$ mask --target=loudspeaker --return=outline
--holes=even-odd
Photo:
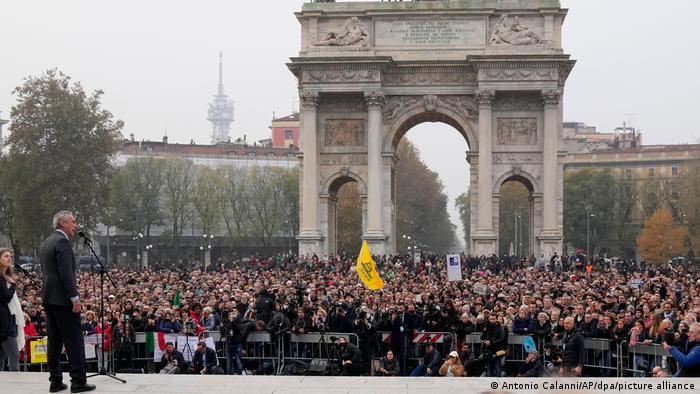
[[[307,372],[320,374],[323,373],[327,370],[328,365],[328,361],[325,359],[313,358],[315,359],[312,359],[309,367],[307,371]]]

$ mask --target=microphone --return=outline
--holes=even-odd
[[[91,239],[86,235],[84,231],[83,232],[82,230],[78,232],[78,235],[84,239],[85,241],[86,242],[90,243],[91,241]]]

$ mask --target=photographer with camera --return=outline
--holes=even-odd
[[[322,308],[318,308],[315,312],[311,318],[312,327],[311,325],[311,331],[315,332],[319,332],[323,334],[327,331],[328,327],[327,318],[328,314],[326,310]]]
[[[352,333],[352,322],[347,316],[349,307],[345,302],[335,307],[335,313],[330,316],[329,321],[329,329],[331,332],[346,333]]]
[[[341,376],[361,376],[362,370],[362,355],[360,350],[354,345],[348,342],[345,337],[340,337],[338,338],[333,337],[329,338],[338,346],[338,354],[343,371]]]
[[[386,356],[381,358],[380,363],[380,367],[378,372],[383,376],[393,376],[395,377],[400,376],[400,366],[397,358],[395,357],[393,351],[389,350],[386,355]]]
[[[263,320],[266,324],[271,321],[274,315],[276,308],[274,295],[270,293],[267,289],[261,289],[259,292],[255,301],[254,310],[254,320],[258,321]]]
[[[271,320],[266,324],[266,329],[269,333],[275,337],[278,337],[290,331],[291,324],[288,318],[281,312],[275,312]]]
[[[136,342],[135,332],[131,323],[131,315],[127,314],[116,315],[118,320],[114,332],[114,343],[116,354],[116,370],[118,371],[122,369],[122,361],[125,359],[128,364],[128,368],[133,369],[134,367],[133,359],[134,345]]]
[[[374,345],[373,340],[375,338],[376,330],[375,326],[372,322],[374,317],[370,313],[371,310],[365,304],[356,310],[357,317],[353,322],[353,333],[364,340],[360,342],[360,349],[363,355],[367,357],[370,355],[372,346]],[[370,361],[362,359],[366,364]]]
[[[296,315],[293,322],[292,321],[292,326],[291,331],[297,335],[309,333],[311,331],[312,323],[311,318],[307,314],[303,307],[297,307],[296,310]]]
[[[161,356],[161,363],[162,367],[159,374],[178,374],[182,370],[186,370],[186,363],[182,354],[182,353],[177,350],[172,342],[168,342],[166,345],[166,349],[165,353]]]
[[[700,377],[700,323],[695,322],[689,325],[689,329],[687,334],[688,340],[684,348],[673,347],[665,341],[663,342],[663,346],[666,351],[670,352],[676,361],[679,367],[678,372],[673,376],[678,377]]]
[[[222,334],[225,336],[227,344],[227,354],[228,370],[229,374],[241,375],[244,370],[242,356],[243,346],[249,330],[252,320],[245,319],[239,313],[238,309],[234,308],[228,311],[227,320],[222,323]]]

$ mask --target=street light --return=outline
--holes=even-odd
[[[292,233],[290,224],[289,220],[286,220],[284,221],[285,225],[285,232],[288,243],[288,251],[290,257],[292,253],[291,246],[291,233]]]
[[[136,263],[138,264],[141,257],[140,254],[140,240],[144,237],[143,233],[139,232],[140,233],[136,233],[132,239],[136,241]]]
[[[142,266],[143,268],[147,268],[148,266],[148,258],[149,252],[153,247],[153,245],[151,244],[145,246],[145,250],[142,256]]]
[[[590,219],[591,217],[595,217],[595,214],[590,213],[589,209],[587,211],[587,257],[589,261],[591,261],[590,246]]]

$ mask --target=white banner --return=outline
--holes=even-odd
[[[158,341],[158,333],[154,333],[154,356],[153,358],[155,362],[160,362],[163,354],[165,353],[165,349],[161,350]],[[178,336],[177,334],[164,334],[164,341],[166,344],[169,342],[173,343],[173,345],[177,346]]]
[[[448,279],[450,282],[455,281],[460,281],[463,279],[462,276],[460,255],[453,254],[455,255],[447,255],[446,257],[447,261],[447,265]]]
[[[89,335],[84,337],[85,359],[91,359],[96,357],[96,345],[100,344],[101,342],[102,335]]]
[[[197,349],[197,345],[200,339],[196,336],[177,336],[177,350],[181,352],[186,362],[187,361],[192,361],[194,354]]]

